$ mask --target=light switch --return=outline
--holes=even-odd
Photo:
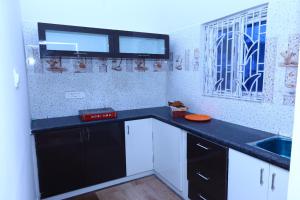
[[[71,92],[66,92],[65,94],[65,98],[68,99],[81,99],[85,98],[85,93],[83,92],[69,91]]]

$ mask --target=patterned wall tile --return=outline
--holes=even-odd
[[[54,57],[52,58],[46,58],[42,59],[42,63],[45,70],[45,73],[63,73],[68,71],[67,67],[62,65],[62,64],[66,64],[64,63],[66,62],[62,63],[62,59],[59,57]]]
[[[121,72],[123,69],[124,68],[126,67],[126,60],[124,59],[112,59],[111,62],[111,70],[117,72]]]
[[[92,73],[93,71],[92,59],[90,58],[79,58],[75,59],[71,59],[72,64],[74,69],[73,70],[74,73]]]
[[[296,88],[297,80],[297,73],[298,69],[295,67],[288,67],[286,68],[285,81],[285,86],[288,88]]]
[[[193,59],[194,57],[193,66],[194,67],[193,70],[195,71],[199,71],[200,63],[200,52],[199,48],[195,48],[194,51],[194,55]]]
[[[190,49],[185,49],[184,62],[184,67],[185,71],[189,71],[190,69]]]
[[[290,34],[288,41],[288,46],[286,51],[281,52],[282,60],[280,64],[283,67],[298,67],[299,54],[300,46],[300,34],[292,34],[291,36]]]
[[[294,106],[295,104],[295,95],[284,95],[283,98],[283,105],[290,106]]]
[[[175,64],[174,62],[175,66],[175,69],[181,71],[183,68],[183,59],[181,55],[176,55],[175,58]]]
[[[264,91],[264,102],[268,103],[272,103],[273,101],[274,86],[275,70],[277,54],[277,52],[278,38],[268,38],[266,42],[265,62],[265,63],[264,71],[265,69],[264,77],[264,87],[263,85]]]
[[[104,58],[93,58],[92,61],[93,68],[93,72],[97,72],[104,73],[108,72],[108,68],[109,66],[108,67],[109,62],[108,64],[108,59]]]
[[[141,72],[145,72],[149,70],[149,68],[150,67],[146,66],[146,62],[145,59],[135,59],[133,62],[134,66],[133,67],[134,71]]]
[[[125,64],[126,62],[126,72],[133,72],[134,71],[133,66],[133,60],[131,59],[126,59]]]
[[[173,71],[174,69],[174,56],[173,52],[170,52],[168,64],[168,69],[169,71]]]

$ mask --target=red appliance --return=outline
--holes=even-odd
[[[101,109],[96,109],[80,110],[79,113],[80,119],[85,122],[92,121],[108,119],[112,119],[117,117],[117,112],[111,108],[99,108]]]

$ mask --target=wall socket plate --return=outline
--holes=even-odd
[[[65,92],[65,98],[68,99],[81,99],[85,98],[85,94],[84,92],[72,91],[68,91],[70,92]]]

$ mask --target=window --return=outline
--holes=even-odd
[[[242,12],[231,16],[208,23],[204,25],[205,35],[205,48],[204,59],[205,73],[204,94],[206,95],[241,99],[257,101],[262,100],[263,94],[264,66],[266,34],[267,18],[267,6],[265,5],[260,7]]]

